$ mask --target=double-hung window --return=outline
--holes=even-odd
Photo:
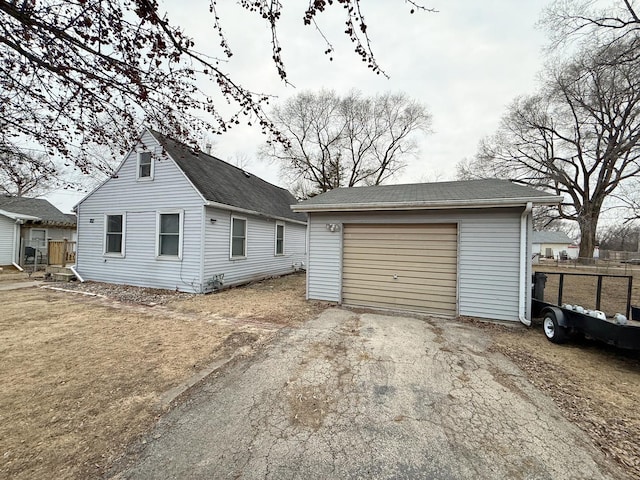
[[[231,244],[230,249],[232,258],[242,258],[246,257],[247,233],[247,220],[243,218],[233,217],[231,219]]]
[[[124,239],[126,223],[125,216],[124,214],[107,214],[105,220],[105,244],[104,253],[108,255],[124,256]]]
[[[138,152],[138,160],[137,177],[140,181],[140,179],[153,179],[153,161],[152,157],[151,152]]]
[[[182,256],[182,235],[183,231],[182,226],[182,212],[159,212],[157,218],[157,230],[158,234],[157,243],[157,256],[162,257],[175,258],[180,259]]]
[[[282,223],[276,223],[275,232],[275,255],[284,255],[285,241],[285,225]]]

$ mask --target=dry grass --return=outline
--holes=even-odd
[[[614,349],[598,342],[583,340],[559,346],[547,341],[539,324],[531,330],[495,329],[494,348],[508,356],[525,372],[533,384],[551,396],[559,406],[566,417],[588,433],[596,445],[634,478],[640,478],[640,391],[640,355]]]
[[[169,306],[151,308],[81,295],[38,289],[1,292],[0,353],[2,360],[0,402],[0,477],[16,479],[51,478],[83,478],[99,476],[124,450],[126,445],[149,428],[159,413],[158,402],[162,393],[184,381],[231,348],[241,347],[236,340],[251,341],[267,338],[283,325],[299,323],[320,310],[322,306],[304,301],[303,281],[298,277],[285,277],[218,294],[171,302]],[[240,321],[226,317],[243,317]]]
[[[246,286],[223,291],[212,295],[195,296],[185,301],[170,302],[168,306],[180,312],[201,315],[208,318],[232,317],[243,319],[248,318],[280,324],[289,325],[297,325],[314,316],[328,305],[323,303],[306,301],[305,296],[306,289],[304,272],[254,283]]]

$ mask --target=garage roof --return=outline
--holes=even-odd
[[[565,244],[571,244],[572,240],[570,238],[565,232],[555,231],[533,231],[532,234],[532,243]]]
[[[386,185],[362,187],[340,188],[323,193],[291,207],[296,212],[330,211],[341,210],[354,211],[363,210],[424,209],[501,207],[524,205],[528,202],[539,204],[558,204],[563,198],[533,188],[515,184],[508,180],[494,179],[395,185]]]

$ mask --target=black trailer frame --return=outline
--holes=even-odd
[[[562,307],[562,302],[564,279],[565,275],[597,277],[596,304],[596,311],[600,308],[602,285],[602,279],[606,277],[627,278],[627,291],[626,314],[628,319],[632,310],[631,297],[633,277],[629,275],[621,275],[551,272],[535,272],[533,277],[532,316],[536,318],[543,318],[543,327],[545,334],[549,340],[555,343],[563,343],[567,340],[570,333],[580,333],[620,348],[640,350],[640,324],[633,321],[623,325],[616,323],[611,319],[602,319]],[[544,301],[544,285],[546,281],[547,275],[560,275],[558,293],[558,303],[554,304]]]

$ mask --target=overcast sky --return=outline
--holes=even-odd
[[[409,6],[402,0],[363,0],[362,5],[376,59],[391,78],[374,75],[357,56],[343,33],[343,13],[341,7],[333,7],[319,17],[319,23],[336,49],[331,62],[323,53],[325,46],[315,30],[302,24],[305,2],[285,2],[279,33],[289,80],[296,88],[282,84],[271,60],[270,33],[264,21],[249,14],[233,2],[219,2],[219,15],[234,54],[230,62],[223,66],[236,80],[255,91],[273,94],[283,100],[301,90],[335,89],[339,94],[357,88],[370,95],[387,91],[403,92],[425,104],[433,116],[433,132],[420,141],[420,154],[393,182],[398,183],[455,179],[455,166],[458,161],[474,155],[481,138],[494,132],[507,105],[518,95],[531,93],[537,88],[537,75],[544,62],[545,32],[535,27],[540,15],[551,0],[531,0],[524,2],[509,0],[462,1],[426,0],[425,5],[438,9],[438,13],[409,13]],[[265,141],[259,129],[242,125],[222,136],[217,136],[212,154],[232,163],[237,156],[252,159],[246,169],[270,182],[283,186],[277,167],[256,158],[256,150]],[[181,25],[195,39],[198,50],[215,55],[219,41],[212,29],[207,0],[183,0],[177,9],[167,0],[163,3],[173,23]],[[64,192],[47,197],[60,208],[67,212],[84,195]]]

